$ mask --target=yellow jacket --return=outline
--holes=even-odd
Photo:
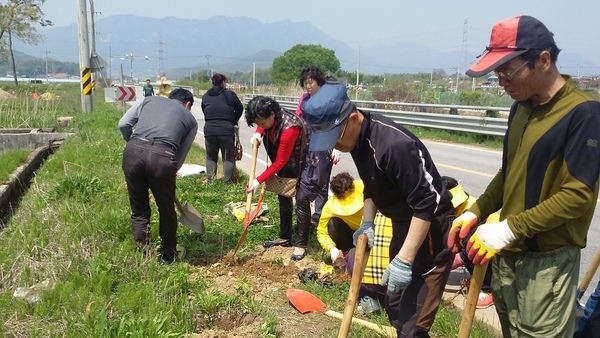
[[[336,217],[342,220],[353,230],[357,230],[360,226],[362,220],[364,205],[363,193],[364,187],[362,180],[354,180],[353,184],[354,188],[353,193],[341,199],[335,196],[335,195],[328,199],[323,207],[317,229],[317,238],[324,250],[329,251],[335,244],[329,235],[328,230],[328,223],[331,218]]]
[[[327,224],[332,217],[337,217],[341,219],[353,230],[357,230],[361,225],[364,206],[364,199],[363,194],[364,186],[362,180],[356,180],[353,182],[354,190],[352,194],[343,199],[338,199],[335,195],[327,201],[322,210],[321,216],[317,230],[317,238],[322,247],[328,252],[335,244],[329,235]],[[391,220],[378,212],[374,220],[375,228],[374,234],[375,236],[374,245],[371,249],[363,276],[362,283],[369,284],[380,284],[382,276],[390,261],[389,252],[389,248],[393,233]]]

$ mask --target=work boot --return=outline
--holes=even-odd
[[[168,252],[164,252],[160,254],[159,258],[159,262],[164,265],[169,265],[171,264],[177,259],[181,260],[185,257],[186,251],[184,247],[180,245],[176,245],[176,250]]]

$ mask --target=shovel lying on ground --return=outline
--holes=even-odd
[[[286,290],[286,295],[291,304],[301,313],[304,314],[310,312],[320,312],[334,318],[341,319],[344,317],[341,313],[330,310],[328,310],[323,302],[313,294],[303,290],[290,288]],[[388,326],[381,326],[375,323],[352,317],[352,323],[369,328],[381,334],[386,337],[396,337],[397,333],[395,328]]]
[[[205,230],[203,220],[199,212],[192,206],[186,202],[183,207],[177,197],[175,199],[175,203],[180,213],[179,221],[184,225],[193,231],[200,234],[204,233]]]
[[[253,192],[248,193],[247,197],[245,215],[243,226],[243,230],[237,243],[233,253],[232,257],[234,257],[245,238],[248,230],[248,228],[252,221],[260,211],[261,209],[265,189],[263,184],[257,203],[253,211],[251,211]],[[249,181],[248,185],[251,185],[255,177],[256,164],[257,162],[259,145],[257,139],[253,143],[253,150],[251,167],[249,177]]]

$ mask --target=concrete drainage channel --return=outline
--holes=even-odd
[[[42,128],[40,129],[0,129],[0,155],[9,151],[23,149],[31,149],[33,150],[29,156],[26,163],[15,169],[9,176],[7,181],[0,184],[0,231],[5,225],[17,209],[20,203],[22,195],[26,192],[30,185],[32,177],[42,164],[61,144],[65,140],[73,133],[57,133],[51,128]],[[58,121],[63,124],[62,120]]]

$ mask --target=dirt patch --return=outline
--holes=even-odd
[[[5,100],[6,100],[14,98],[14,95],[13,95],[8,92],[4,91],[5,90],[0,89],[0,101]]]
[[[266,308],[277,315],[279,337],[286,338],[311,338],[329,336],[331,332],[337,332],[340,322],[320,313],[300,314],[289,302],[285,294],[286,289],[296,287],[300,284],[298,273],[306,268],[312,268],[318,271],[321,263],[308,257],[298,262],[290,260],[293,247],[273,247],[266,250],[260,246],[256,247],[257,254],[251,255],[232,258],[232,252],[228,253],[222,260],[207,267],[199,268],[188,277],[193,281],[197,275],[204,275],[208,274],[216,279],[215,289],[224,294],[231,294],[235,292],[240,280],[244,280],[250,287],[249,293]],[[211,321],[210,326],[198,319],[198,333],[189,337],[231,338],[236,337],[252,338],[260,337],[259,333],[263,318],[242,312],[231,311],[226,313],[219,313],[217,319]],[[344,272],[334,273],[333,282],[338,285],[350,279]]]

